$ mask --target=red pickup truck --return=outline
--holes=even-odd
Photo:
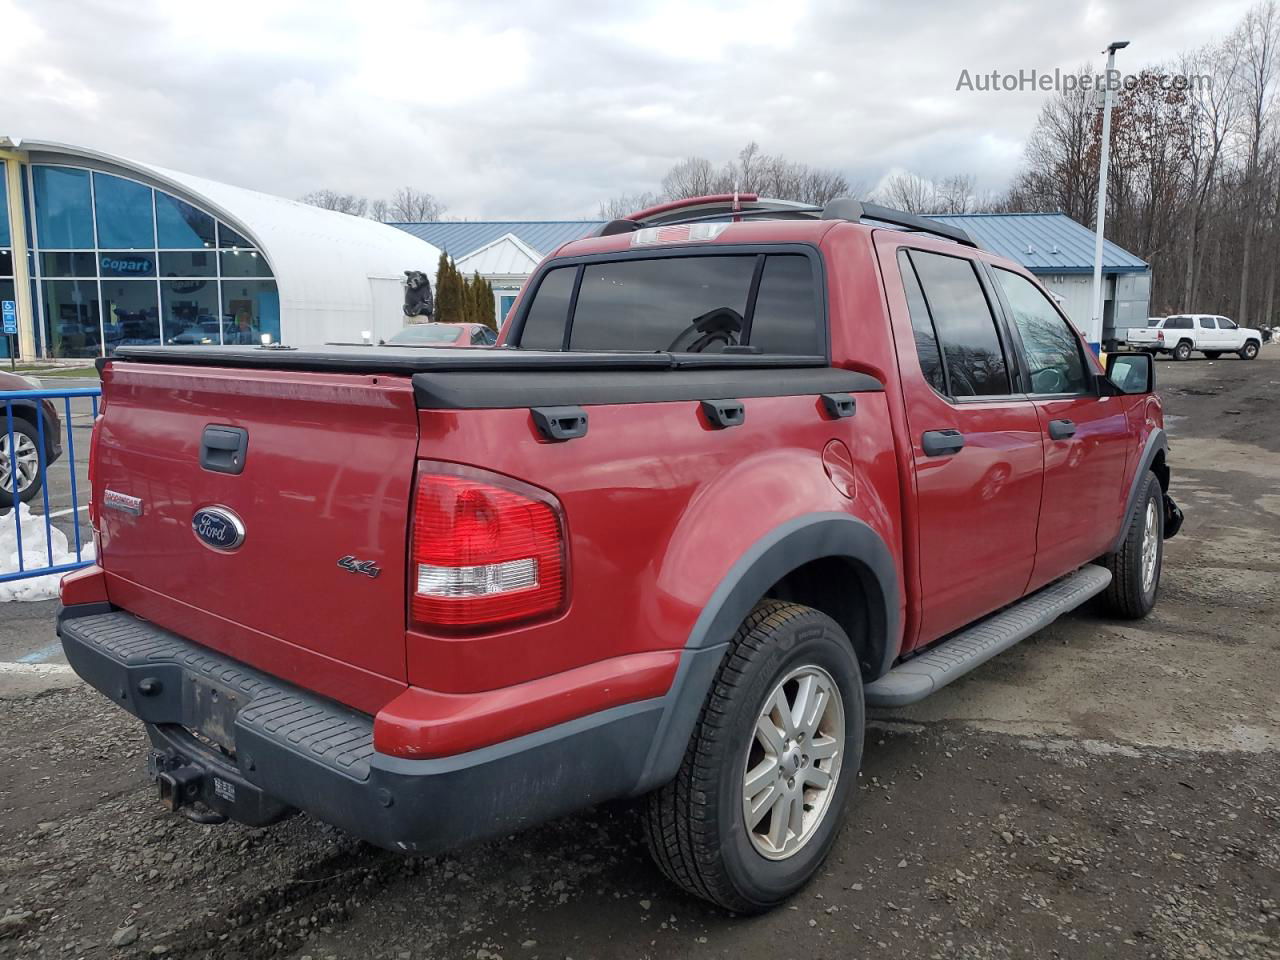
[[[978,249],[963,231],[885,208],[839,200],[824,208],[719,196],[648,210],[558,249],[531,277],[497,348],[468,351],[405,347],[124,347],[102,364],[103,406],[92,436],[92,512],[100,564],[65,579],[58,628],[69,661],[83,678],[146,724],[161,799],[193,819],[266,824],[301,810],[393,851],[433,853],[615,798],[647,796],[644,826],[659,867],[680,887],[738,912],[764,911],[798,890],[828,855],[859,772],[866,707],[918,700],[1098,593],[1117,617],[1143,617],[1156,601],[1164,539],[1176,531],[1165,436],[1148,355],[1111,355],[1105,371],[1054,302],[1021,267]]]

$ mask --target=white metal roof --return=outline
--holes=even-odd
[[[401,282],[405,270],[421,270],[433,278],[440,252],[437,247],[406,232],[372,220],[325,210],[295,201],[76,146],[54,142],[10,139],[13,148],[28,152],[31,162],[78,163],[146,181],[214,214],[254,243],[264,254],[275,276],[280,297],[283,338],[297,344],[357,336],[361,330],[380,329],[387,323],[397,330],[404,317],[374,317],[374,313],[390,313],[390,281]]]
[[[514,275],[525,276],[532,273],[542,258],[540,254],[511,232],[487,243],[456,261],[459,271],[466,275],[477,272],[484,276]]]

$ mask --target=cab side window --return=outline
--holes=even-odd
[[[1079,339],[1066,321],[1037,287],[1023,276],[997,267],[993,272],[1010,306],[1013,321],[1020,337],[1030,370],[1031,394],[1043,395],[1088,393],[1089,385]]]
[[[1010,375],[991,309],[972,261],[966,258],[913,250],[908,254],[919,281],[924,300],[941,348],[950,395],[956,398],[1007,395],[1011,393]]]
[[[1201,317],[1199,320],[1199,326],[1203,329],[1215,329],[1214,318],[1208,317]]]
[[[915,271],[905,250],[900,250],[898,260],[910,316],[918,358],[926,381],[940,394],[948,394],[941,354],[935,330]]]

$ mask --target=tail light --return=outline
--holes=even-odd
[[[482,626],[555,614],[563,607],[565,596],[565,540],[563,519],[557,502],[545,492],[510,479],[438,464],[420,466],[414,502],[410,578],[412,619],[420,623],[455,629]]]
[[[1165,338],[1163,330],[1159,330],[1157,333],[1157,339],[1159,342],[1163,342]]]

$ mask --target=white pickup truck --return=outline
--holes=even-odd
[[[1186,314],[1150,319],[1146,328],[1130,328],[1126,341],[1131,348],[1156,353],[1171,353],[1176,360],[1187,360],[1193,351],[1199,351],[1210,359],[1215,359],[1224,353],[1232,352],[1247,360],[1256,358],[1263,338],[1259,330],[1238,326],[1233,320],[1217,315]]]

